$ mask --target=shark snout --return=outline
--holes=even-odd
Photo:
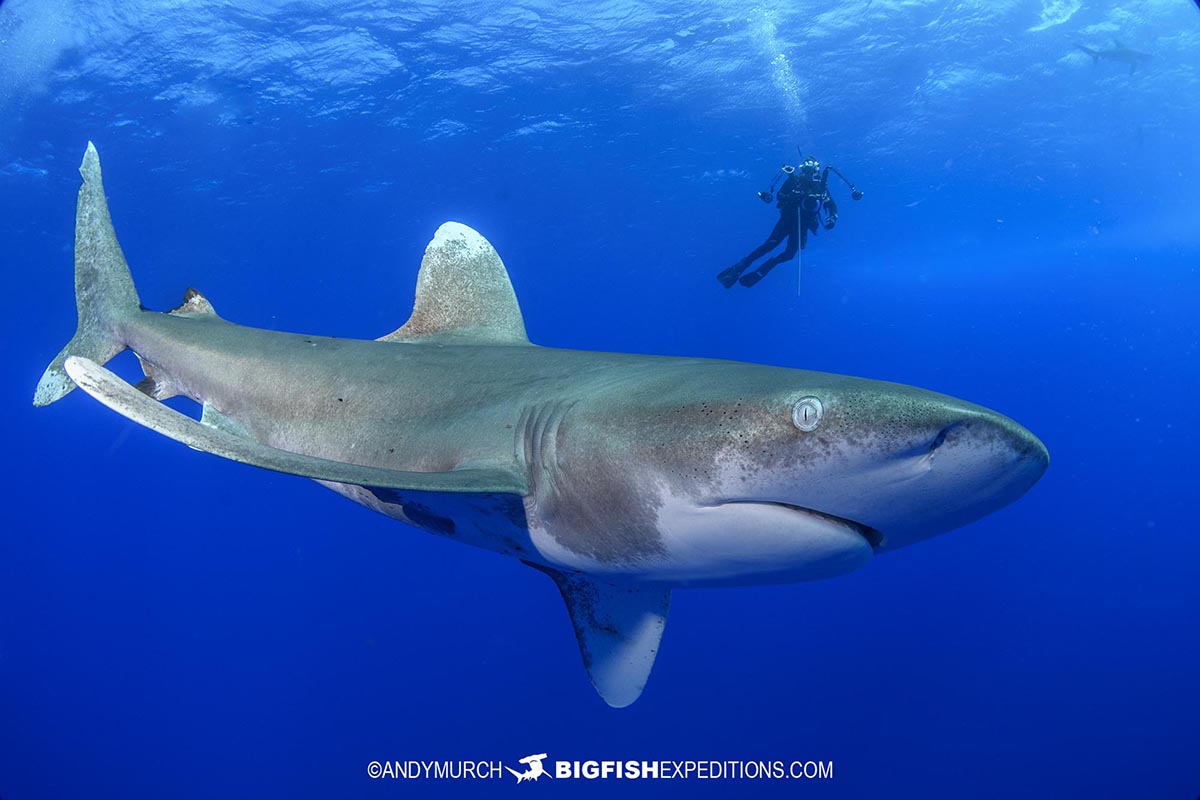
[[[1040,478],[1049,465],[1049,454],[1043,443],[1027,429],[1009,418],[982,408],[975,407],[943,413],[941,424],[931,428],[926,436],[897,458],[908,467],[898,469],[896,488],[904,490],[883,507],[878,526],[887,537],[883,550],[892,550],[968,524],[1009,504],[1027,492]]]
[[[989,460],[997,458],[1019,470],[1034,475],[1034,480],[1042,475],[1049,463],[1049,454],[1043,443],[1029,430],[1009,418],[994,412],[987,411],[982,413],[975,413],[952,422],[941,429],[935,437],[933,452],[945,448],[963,450],[966,455]]]
[[[977,509],[982,516],[1012,502],[1029,490],[1043,475],[1049,464],[1049,454],[1043,443],[1027,429],[1009,418],[992,412],[966,420],[949,434],[950,448],[960,451],[951,460],[951,468],[961,470],[968,476],[968,491],[965,496],[979,498]],[[954,481],[954,476],[949,474],[948,479]]]

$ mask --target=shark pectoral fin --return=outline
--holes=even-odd
[[[617,708],[629,706],[641,695],[657,655],[669,608],[671,589],[666,585],[623,582],[615,583],[576,573],[568,573],[526,562],[554,579],[567,606],[576,634],[585,668],[594,687],[608,705]]]
[[[418,273],[415,302],[410,319],[401,327],[377,341],[432,342],[457,344],[529,345],[520,308],[504,264],[493,247],[482,235],[465,225],[448,222],[439,227],[426,250]]]
[[[467,492],[527,494],[528,488],[524,477],[515,471],[496,468],[467,469],[444,472],[411,472],[364,466],[294,453],[265,445],[235,433],[229,425],[214,423],[211,416],[208,424],[203,424],[154,400],[103,367],[85,358],[69,357],[64,364],[66,372],[79,387],[106,406],[129,419],[190,447],[235,461],[271,470],[329,482],[380,488],[405,489],[440,492]]]

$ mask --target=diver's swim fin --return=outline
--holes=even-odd
[[[739,263],[729,267],[717,275],[717,280],[727,289],[731,288],[734,283],[737,282],[739,277],[745,268],[745,264]]]
[[[742,276],[739,281],[742,286],[748,288],[753,286],[761,280],[765,275],[765,273],[755,270]]]

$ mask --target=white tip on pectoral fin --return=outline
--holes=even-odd
[[[581,574],[561,572],[530,563],[554,579],[568,608],[576,634],[585,668],[594,687],[607,704],[616,708],[626,707],[636,701],[643,691],[656,658],[667,619],[671,593],[670,587],[656,584],[612,583]]]

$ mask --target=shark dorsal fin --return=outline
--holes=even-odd
[[[200,292],[193,288],[189,288],[186,292],[182,304],[168,312],[171,315],[187,317],[216,317],[217,313],[212,305]]]
[[[427,248],[419,270],[414,307],[409,320],[400,328],[378,340],[409,342],[431,340],[450,342],[514,345],[529,344],[518,302],[504,265],[494,248],[481,234],[461,223],[448,222],[440,226]]]

